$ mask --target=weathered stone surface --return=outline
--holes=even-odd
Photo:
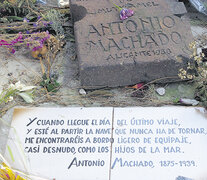
[[[183,2],[173,2],[168,0],[166,1],[170,1],[168,3],[171,10],[173,14],[178,15],[183,15],[187,13],[186,7],[185,6]]]
[[[134,0],[114,0],[115,3],[121,6],[133,9],[135,12],[134,16],[124,21],[119,20],[119,13],[109,0],[71,0],[70,2],[72,15],[75,21],[75,33],[77,49],[77,53],[80,65],[80,78],[82,86],[90,88],[97,87],[102,87],[106,86],[111,87],[128,85],[140,82],[145,82],[160,78],[173,77],[176,79],[178,71],[186,62],[189,56],[188,44],[192,41],[192,35],[189,27],[178,17],[171,12],[168,4],[163,0],[157,0],[153,1],[145,0],[140,1]]]

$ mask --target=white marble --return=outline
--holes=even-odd
[[[12,165],[27,171],[50,179],[63,180],[124,180],[128,179],[133,180],[174,180],[179,176],[197,180],[207,180],[207,174],[206,170],[207,164],[207,116],[204,108],[182,107],[136,107],[132,108],[35,108],[15,109],[12,124],[13,128],[10,132],[10,138],[7,145],[12,151],[15,161],[13,162],[7,148],[6,155]],[[69,153],[52,153],[47,150],[54,151],[49,148],[66,147]],[[59,142],[48,144],[48,140],[52,140],[52,138],[59,138]],[[45,143],[40,143],[40,140],[45,140]],[[114,140],[113,144],[111,149],[111,140]],[[165,139],[170,142],[161,142]],[[51,124],[54,119],[55,125]],[[94,166],[90,166],[92,162]]]
[[[114,127],[115,131],[114,135],[115,143],[113,144],[112,167],[112,180],[123,179],[137,180],[137,179],[146,180],[174,180],[179,176],[195,179],[207,179],[207,174],[206,170],[207,164],[207,120],[205,115],[195,108],[175,107],[159,107],[157,108],[119,108],[115,109]],[[162,143],[163,138],[169,138],[171,142]],[[190,133],[191,129],[195,128],[198,133]],[[121,146],[123,151],[124,147],[127,152],[121,153]],[[142,130],[146,133],[137,132]],[[133,134],[135,129],[137,133]],[[120,123],[121,121],[125,123]]]
[[[110,155],[111,122],[112,114],[112,108],[33,108],[31,109],[15,109],[12,125],[16,129],[24,150],[26,158],[22,155],[21,157],[24,161],[29,172],[36,174],[42,175],[51,179],[55,178],[57,180],[93,180],[105,180],[109,178],[109,173],[110,163],[109,165]],[[64,147],[68,148],[69,153],[48,153],[53,151],[50,147]],[[48,144],[48,138],[56,138],[64,138],[58,143],[52,143]],[[28,152],[30,147],[38,147],[40,144],[40,150],[35,153],[35,149],[32,149],[34,153]],[[47,124],[53,120],[59,120],[60,124],[64,123],[64,125],[58,125],[58,121],[56,121],[57,125],[51,125]],[[14,149],[14,143],[9,140],[10,149]],[[41,138],[46,140],[46,144],[39,143]],[[101,133],[107,133],[105,134],[98,134],[99,129],[105,129]],[[33,138],[33,144],[29,143],[29,139],[25,138]],[[21,150],[12,153],[21,154]],[[16,161],[16,167],[19,167],[20,163]],[[52,130],[55,133],[57,128],[57,134],[51,134]],[[102,143],[97,142],[102,140],[106,142]],[[70,138],[68,142],[66,142],[66,138]],[[79,167],[79,160],[82,163]],[[72,128],[74,131],[69,132]],[[16,147],[19,147],[18,142]],[[32,124],[30,120],[33,120]],[[23,166],[22,169],[26,169]],[[15,155],[16,157],[20,155]],[[13,133],[14,136],[17,136]],[[7,156],[8,158],[8,151]]]

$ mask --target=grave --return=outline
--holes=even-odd
[[[173,14],[182,14],[186,10],[177,2],[170,6],[165,0],[157,0],[153,1],[145,0],[140,1],[134,0],[114,0],[113,2],[122,7],[130,8],[134,10],[134,15],[126,20],[121,21],[119,17],[119,12],[109,0],[70,0],[71,13],[74,20],[74,27],[77,51],[77,55],[79,62],[80,80],[82,86],[86,88],[103,87],[112,87],[130,85],[140,82],[148,82],[156,79],[170,77],[168,80],[177,80],[177,76],[179,69],[185,66],[191,53],[187,46],[192,40],[192,36],[190,28],[187,23]],[[177,8],[174,13],[170,8],[175,7],[176,4]]]
[[[124,180],[128,179],[133,180],[196,180],[207,179],[206,167],[207,165],[207,119],[205,108],[167,107],[145,107],[123,108],[80,108],[16,108],[14,111],[11,131],[8,139],[7,150],[5,156],[14,167],[36,175],[37,174],[49,179],[64,180]]]

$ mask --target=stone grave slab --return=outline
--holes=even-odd
[[[120,6],[133,9],[135,13],[133,17],[123,21],[119,20],[119,13],[109,0],[70,0],[71,11],[74,21],[74,26],[77,50],[77,54],[79,62],[81,84],[86,88],[101,87],[112,87],[129,85],[141,82],[147,82],[155,79],[168,77],[172,80],[177,78],[178,70],[185,65],[190,53],[188,46],[192,39],[190,27],[178,17],[173,14],[168,3],[164,0],[157,0],[153,1],[145,0],[140,1],[134,0],[117,0],[113,1]]]
[[[166,107],[160,107],[156,108],[150,107],[136,107],[134,108],[16,108],[13,116],[12,127],[8,141],[7,147],[10,147],[14,158],[10,156],[11,152],[7,149],[5,155],[13,166],[19,169],[24,169],[33,174],[41,175],[46,178],[60,180],[122,180],[128,179],[133,180],[137,179],[146,180],[203,180],[207,179],[207,174],[206,170],[207,162],[207,114],[204,108]]]

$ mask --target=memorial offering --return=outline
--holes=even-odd
[[[16,130],[26,158],[25,162],[33,174],[40,174],[49,176],[50,179],[63,180],[73,179],[74,180],[124,180],[130,177],[131,180],[141,179],[144,180],[176,180],[176,178],[185,177],[197,180],[207,178],[206,168],[207,164],[207,122],[205,110],[201,108],[170,107],[150,108],[143,108],[136,108],[16,108],[14,111],[12,125]],[[8,142],[8,146],[13,150],[13,144],[10,139],[14,141],[18,138],[11,133]],[[9,157],[8,150],[5,155]]]
[[[193,38],[191,33],[190,26],[179,17],[174,15],[169,6],[165,0],[157,0],[153,1],[143,0],[139,2],[135,0],[114,1],[106,0],[102,1],[98,0],[71,0],[70,2],[72,15],[74,20],[74,24],[76,43],[80,69],[80,79],[83,86],[90,88],[107,86],[112,87],[130,85],[140,82],[148,82],[157,79],[170,77],[171,80],[176,79],[179,71],[182,67],[186,66],[189,56],[191,53],[188,47]]]

